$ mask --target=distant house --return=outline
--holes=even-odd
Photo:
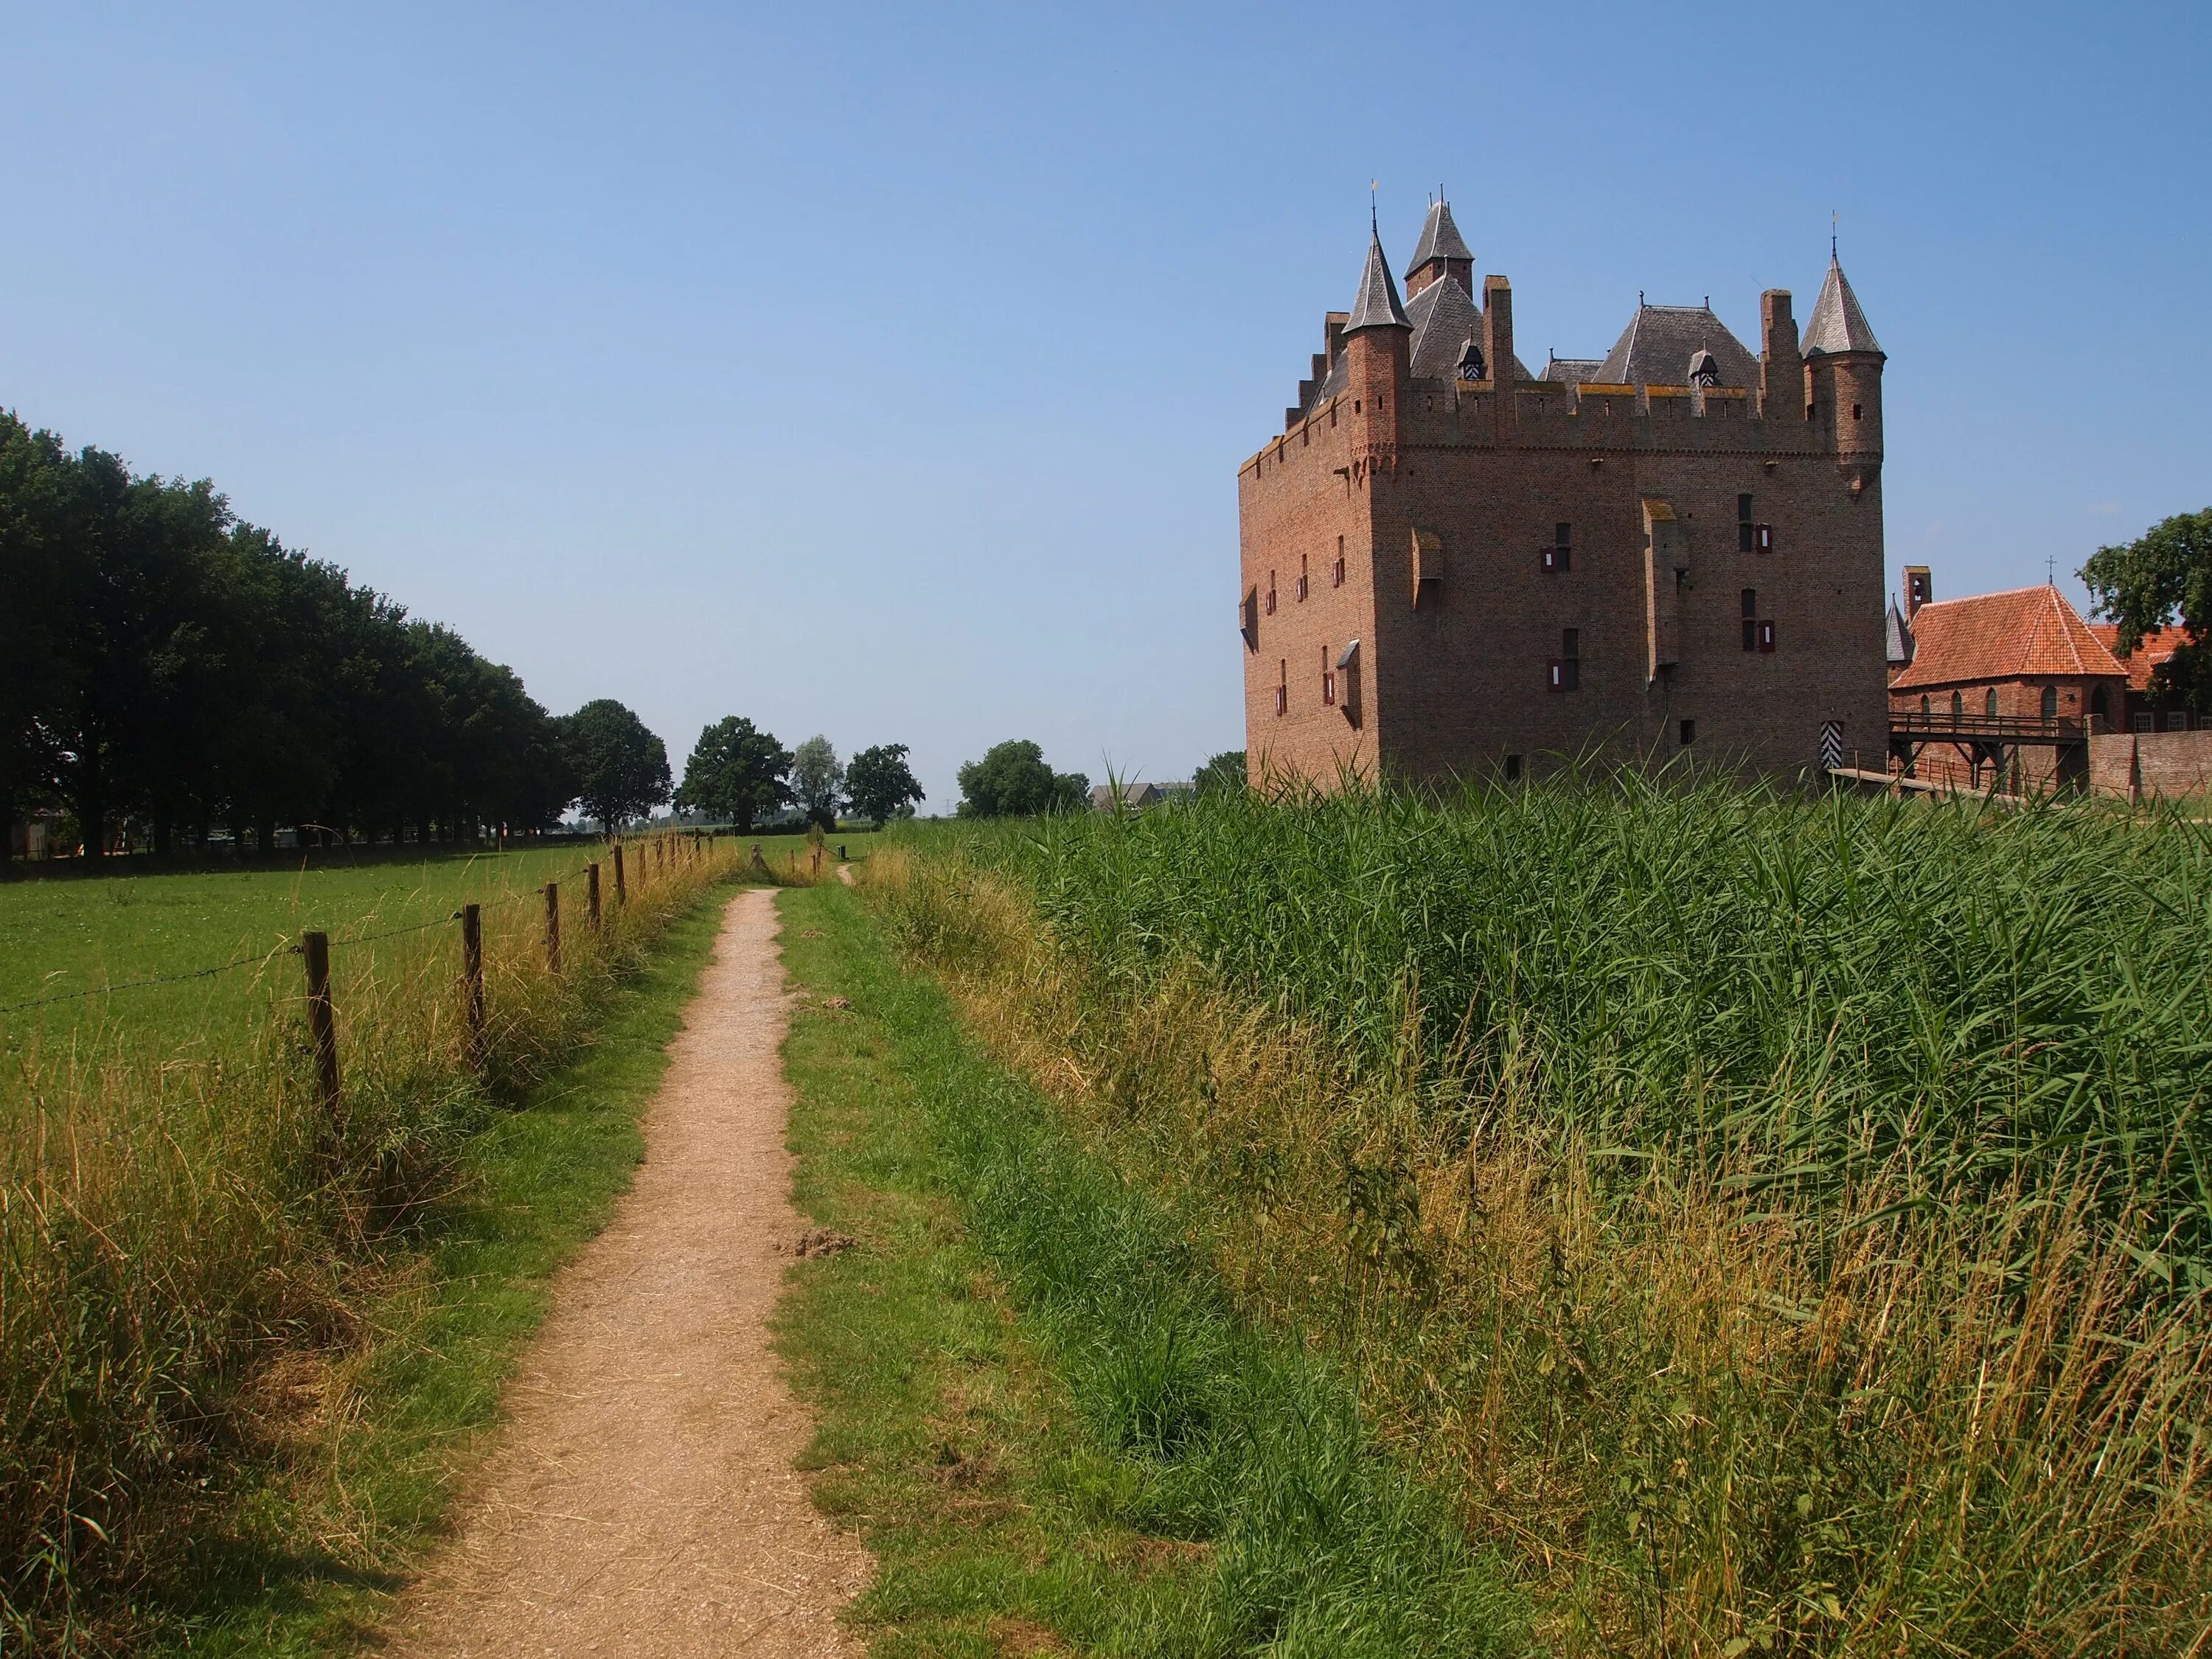
[[[2185,641],[2179,630],[2154,629],[2145,635],[2133,654],[2120,655],[2118,624],[2092,623],[2090,629],[2124,666],[2129,678],[2124,719],[2112,729],[2142,733],[2212,729],[2212,714],[2165,708],[2153,697],[2150,684],[2154,674]]]
[[[1094,786],[1091,792],[1091,802],[1094,810],[1103,812],[1139,811],[1156,805],[1167,798],[1162,787],[1149,783],[1122,785],[1105,783]]]

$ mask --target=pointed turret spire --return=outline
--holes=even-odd
[[[1370,244],[1357,298],[1341,334],[1346,338],[1364,329],[1380,327],[1411,328],[1379,240],[1379,231],[1371,231]]]
[[[1802,351],[1808,357],[1817,353],[1878,352],[1881,349],[1832,249],[1832,260],[1819,296],[1805,331]]]
[[[1473,252],[1458,231],[1447,202],[1440,198],[1431,204],[1409,265],[1409,274],[1431,260],[1464,260],[1472,263]]]

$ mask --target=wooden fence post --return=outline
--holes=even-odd
[[[320,1105],[334,1127],[340,1105],[340,1082],[335,1028],[334,1008],[331,989],[328,940],[326,932],[311,931],[302,933],[301,948],[305,967],[308,1022],[314,1052]]]
[[[465,1016],[470,1064],[472,1069],[481,1071],[485,1062],[485,1009],[480,904],[466,903],[461,914],[463,952]]]
[[[613,844],[612,853],[616,902],[618,906],[626,905],[626,889],[623,847],[619,840]]]
[[[597,861],[586,865],[587,914],[589,927],[595,933],[601,928],[600,868]]]
[[[545,902],[545,940],[549,970],[557,975],[562,970],[558,887],[556,883],[549,882],[544,889]]]

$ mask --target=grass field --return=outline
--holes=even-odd
[[[582,866],[599,860],[606,903],[613,903],[612,867],[605,849],[590,843],[562,842],[497,852],[440,852],[416,860],[319,851],[304,866],[95,876],[55,875],[0,884],[0,1008],[83,992],[96,993],[0,1016],[0,1041],[9,1047],[65,1041],[122,1045],[167,1057],[244,1034],[271,994],[295,994],[300,964],[283,953],[309,927],[331,934],[336,969],[374,960],[375,951],[350,942],[447,919],[465,902],[500,908],[513,935],[526,943],[543,925],[538,890],[549,879],[560,882],[571,927],[583,906]],[[806,853],[802,836],[748,837],[776,867]],[[218,975],[100,994],[104,988],[172,977],[236,961],[246,965]],[[832,836],[856,858],[876,837],[862,831]],[[388,956],[417,948],[405,933],[374,941]]]
[[[1707,782],[1566,781],[1437,803],[1393,795],[1203,803],[1140,817],[923,830],[870,864],[868,887],[906,951],[944,973],[973,1026],[1053,1096],[1086,1144],[1175,1214],[1249,1317],[1320,1341],[1355,1372],[1368,1416],[1406,1462],[1454,1492],[1470,1539],[1515,1559],[1542,1640],[1561,1653],[2179,1653],[2212,1624],[2212,837],[2180,817],[1782,798]]]

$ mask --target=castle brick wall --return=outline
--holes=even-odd
[[[1361,469],[1344,410],[1324,404],[1248,465],[1240,480],[1247,585],[1296,544],[1328,553],[1346,537],[1349,585],[1363,590],[1355,625],[1369,641],[1367,750],[1390,775],[1413,779],[1493,772],[1510,756],[1532,772],[1583,753],[1664,758],[1680,750],[1682,720],[1693,720],[1699,757],[1790,776],[1816,763],[1824,722],[1840,722],[1844,745],[1877,765],[1886,750],[1887,702],[1881,634],[1883,554],[1879,463],[1843,464],[1830,423],[1760,417],[1749,395],[1522,385],[1510,422],[1501,422],[1494,388],[1418,382],[1410,388],[1387,453]],[[1272,675],[1283,653],[1264,647],[1247,658],[1248,749],[1272,749],[1310,776],[1306,745],[1273,715]],[[1672,666],[1650,674],[1654,607],[1646,567],[1645,501],[1664,502],[1680,532],[1656,576],[1673,585]],[[1771,526],[1773,551],[1741,549],[1737,496],[1748,494],[1756,522]],[[1447,574],[1415,592],[1415,535],[1433,538]],[[1755,592],[1753,623],[1773,625],[1773,650],[1743,650],[1742,590]],[[1552,691],[1548,670],[1576,629],[1577,689]],[[1571,526],[1567,569],[1546,570],[1541,558],[1559,522]]]
[[[2089,740],[2090,786],[2096,793],[2126,799],[2136,795],[2175,798],[2212,793],[2212,730],[2150,733],[2125,732],[2094,735]]]
[[[1248,770],[1255,785],[1272,773],[1296,775],[1329,786],[1345,771],[1371,776],[1376,766],[1371,677],[1363,674],[1359,726],[1346,720],[1344,703],[1322,702],[1323,658],[1331,667],[1350,641],[1372,641],[1375,609],[1365,491],[1352,487],[1355,448],[1366,443],[1364,411],[1356,417],[1347,397],[1333,403],[1246,463],[1239,476],[1240,518],[1243,526],[1239,598],[1255,592],[1256,645],[1244,646]],[[1345,551],[1346,580],[1337,586],[1334,571],[1340,537]],[[1302,560],[1309,580],[1306,598],[1297,596]],[[1266,607],[1271,573],[1277,602],[1272,616]],[[1277,713],[1277,686],[1285,686],[1285,712]]]

